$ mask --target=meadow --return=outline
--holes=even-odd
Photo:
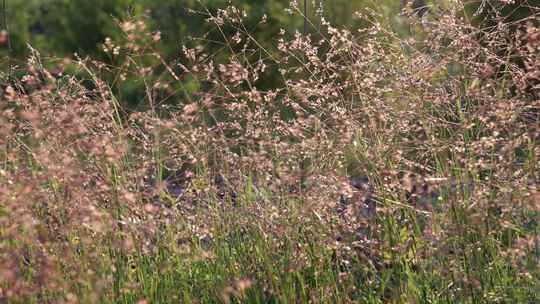
[[[177,47],[183,60],[170,60],[160,52],[161,32],[148,26],[149,11],[118,21],[118,35],[103,40],[101,59],[81,55],[60,59],[42,55],[30,46],[27,60],[0,73],[0,303],[540,303],[540,32],[537,7],[530,16],[511,21],[495,16],[488,27],[471,23],[460,0],[450,5],[433,8],[424,19],[408,6],[394,20],[369,8],[351,14],[362,26],[354,30],[320,19],[305,21],[309,32],[282,30],[268,41],[259,41],[244,21],[248,13],[232,5],[213,11],[202,6],[199,11],[213,35],[194,37],[190,45]],[[291,15],[303,16],[303,8],[293,1],[288,9]],[[141,88],[142,96],[126,96],[130,86]],[[264,14],[257,24],[268,22]]]

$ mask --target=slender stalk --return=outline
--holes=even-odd
[[[303,31],[304,37],[307,33],[307,0],[304,0],[304,24]]]

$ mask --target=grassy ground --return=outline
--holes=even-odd
[[[264,49],[241,24],[241,13],[230,6],[208,19],[220,31],[238,31],[232,38],[224,34],[217,53],[215,43],[201,40],[200,48],[183,50],[186,60],[181,64],[165,62],[154,47],[160,36],[145,29],[144,19],[121,23],[124,39],[103,44],[111,59],[107,64],[86,59],[59,62],[57,67],[70,69],[78,76],[56,75],[35,51],[19,80],[3,78],[0,124],[0,300],[13,303],[536,303],[540,301],[539,193],[540,139],[537,76],[538,31],[532,24],[516,23],[514,34],[503,29],[485,33],[464,23],[457,11],[443,10],[423,25],[414,23],[414,17],[399,22],[411,22],[409,37],[397,36],[381,16],[360,15],[370,27],[354,33],[325,24],[309,37],[285,33],[276,39],[276,49]],[[122,85],[125,78],[139,81],[145,88],[144,107],[133,111],[122,105]],[[280,74],[283,82],[273,88],[258,89],[259,80]]]

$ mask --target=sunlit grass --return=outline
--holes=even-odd
[[[12,303],[530,303],[540,302],[539,195],[539,106],[534,70],[525,70],[509,61],[508,54],[519,54],[524,61],[537,56],[537,42],[528,38],[539,30],[530,24],[519,25],[523,40],[501,42],[504,31],[471,36],[473,29],[452,12],[445,12],[425,26],[417,25],[421,35],[403,39],[368,15],[363,21],[372,26],[358,35],[324,23],[315,42],[300,34],[280,34],[275,50],[261,50],[241,22],[243,13],[231,6],[206,17],[219,29],[239,31],[235,38],[224,36],[220,53],[207,53],[212,43],[203,40],[197,49],[182,48],[188,62],[166,63],[152,45],[160,42],[155,33],[147,30],[143,19],[126,20],[121,25],[123,39],[108,42],[104,49],[123,65],[118,70],[88,59],[65,63],[77,74],[55,77],[44,67],[37,51],[29,58],[23,79],[4,81],[0,112],[0,300]],[[123,78],[140,82],[145,88],[142,111],[135,111],[125,105],[117,87]],[[258,81],[278,72],[284,81],[274,89],[257,89]],[[493,44],[509,52],[501,55],[491,52]]]

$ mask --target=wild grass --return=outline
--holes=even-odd
[[[231,6],[207,16],[224,38],[219,43],[200,39],[196,48],[183,47],[183,59],[168,63],[158,52],[160,33],[147,29],[143,18],[126,20],[120,25],[124,40],[103,42],[111,62],[99,62],[86,58],[56,62],[56,69],[48,68],[35,50],[17,80],[5,77],[0,108],[0,300],[12,303],[533,303],[540,301],[539,192],[540,141],[538,74],[539,30],[533,22],[500,23],[496,30],[482,31],[464,22],[459,9],[441,10],[421,25],[408,18],[415,35],[403,39],[374,13],[357,13],[369,26],[357,32],[336,28],[323,20],[321,30],[308,35],[283,33],[276,40],[276,49],[262,48],[242,22],[243,12]],[[144,98],[135,110],[123,104],[122,87],[131,83],[144,87]],[[278,86],[268,87],[267,77],[281,79]],[[302,13],[293,4],[291,13]]]

